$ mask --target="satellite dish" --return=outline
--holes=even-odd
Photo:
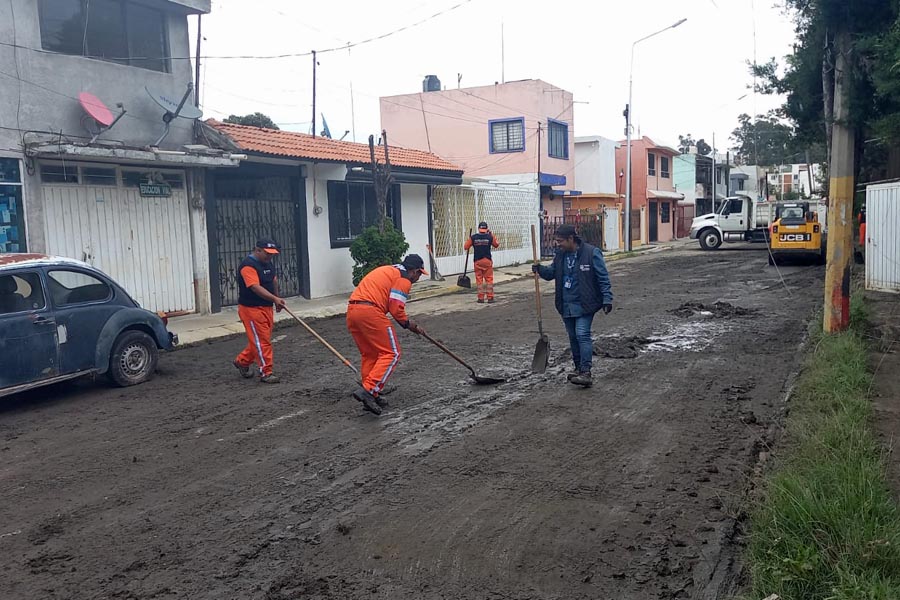
[[[104,103],[97,97],[89,92],[84,91],[80,93],[78,97],[80,105],[86,113],[82,119],[82,123],[88,133],[92,136],[89,144],[95,142],[98,136],[104,132],[112,128],[126,113],[122,103],[118,103],[117,106],[121,111],[118,116],[114,116]]]
[[[187,102],[194,88],[192,83],[188,83],[186,91],[180,100],[168,94],[152,90],[148,87],[145,87],[146,92],[158,105],[166,111],[163,115],[162,119],[165,124],[165,130],[163,134],[156,142],[153,146],[158,146],[165,138],[169,132],[171,122],[178,117],[193,120],[199,119],[203,114],[199,108]]]

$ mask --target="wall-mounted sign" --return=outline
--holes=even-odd
[[[145,183],[143,182],[139,184],[140,194],[143,197],[170,197],[172,193],[171,186],[167,183]]]

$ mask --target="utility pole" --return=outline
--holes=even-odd
[[[849,84],[852,77],[850,62],[847,57],[851,49],[850,33],[842,29],[835,38],[834,101],[834,120],[832,134],[832,147],[828,217],[829,238],[827,248],[825,289],[824,328],[825,333],[837,333],[845,330],[849,327],[850,301],[850,261],[852,253],[852,215],[854,184],[855,146],[855,133],[849,124]]]
[[[711,155],[712,161],[711,183],[712,193],[712,213],[718,212],[716,210],[717,182],[716,161],[715,133],[712,134],[712,151]]]
[[[316,131],[317,124],[316,123],[316,82],[317,78],[316,73],[317,62],[316,51],[312,49],[312,59],[313,63],[312,76],[312,136],[315,138],[317,134]]]
[[[195,84],[194,93],[195,107],[200,107],[200,80],[201,68],[200,61],[202,32],[202,15],[198,13],[197,26],[196,53],[195,64]]]

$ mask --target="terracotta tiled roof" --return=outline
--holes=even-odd
[[[205,122],[228,137],[243,151],[263,153],[270,155],[312,160],[356,164],[371,164],[369,145],[312,136],[307,134],[226,123],[210,119]],[[429,152],[390,146],[389,153],[392,166],[408,168],[462,173],[463,169]],[[384,148],[379,146],[375,148],[376,159],[380,163],[384,163]]]

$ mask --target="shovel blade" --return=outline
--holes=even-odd
[[[457,286],[465,288],[471,288],[471,279],[467,276],[463,275],[458,278],[457,282]]]
[[[545,335],[538,340],[536,346],[532,366],[532,372],[535,374],[543,374],[546,370],[549,363],[550,347],[549,340]]]
[[[486,385],[492,385],[504,383],[506,381],[505,378],[482,376],[480,376],[473,373],[469,375],[477,384]]]

